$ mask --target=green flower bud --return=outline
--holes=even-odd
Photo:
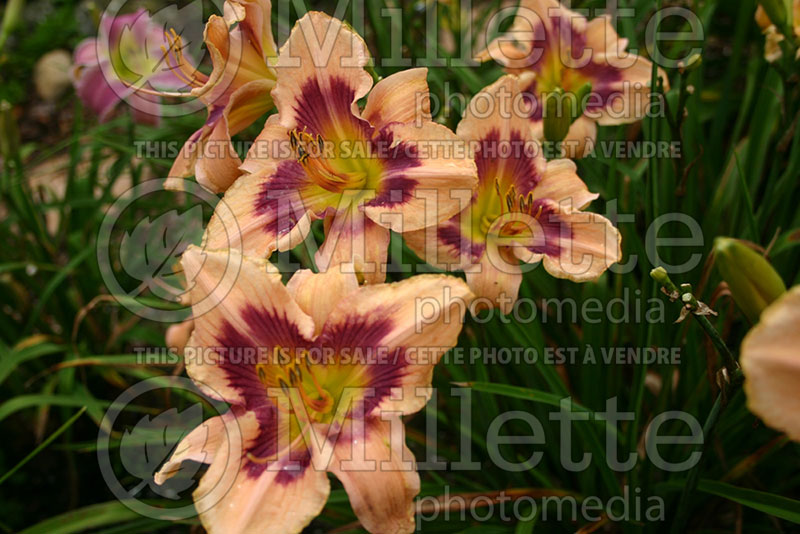
[[[715,263],[723,280],[727,283],[737,305],[753,323],[757,322],[762,311],[780,296],[786,292],[786,287],[780,276],[774,269],[766,258],[740,241],[735,239],[724,237],[718,237],[714,243]]]
[[[544,109],[543,120],[544,136],[547,141],[553,143],[559,143],[566,137],[572,122],[573,109],[575,104],[573,94],[565,93],[560,87],[555,90],[545,95],[544,102]]]
[[[2,23],[0,23],[0,49],[4,46],[8,37],[15,28],[19,25],[22,20],[22,16],[24,5],[24,0],[9,0],[5,7],[3,14]]]

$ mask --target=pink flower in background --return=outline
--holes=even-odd
[[[133,13],[112,17],[104,15],[101,19],[97,38],[88,38],[80,43],[74,53],[73,83],[79,96],[84,104],[97,114],[101,122],[106,121],[119,102],[123,100],[130,104],[135,122],[147,124],[158,124],[161,115],[160,98],[146,89],[147,84],[162,90],[183,88],[186,84],[175,76],[165,59],[162,47],[168,44],[163,28],[153,21],[145,10],[141,9]]]

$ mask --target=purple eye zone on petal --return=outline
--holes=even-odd
[[[568,18],[558,15],[549,17],[552,29],[550,33],[542,26],[536,30],[546,34],[545,39],[534,46],[534,51],[538,45],[540,52],[544,46],[545,52],[530,68],[539,74],[550,66],[544,59],[547,54],[559,54],[558,58],[549,60],[561,62],[562,50],[566,49],[573,60],[581,59],[587,52],[587,42],[586,35],[575,30]],[[611,96],[619,90],[618,83],[624,78],[622,70],[606,62],[600,63],[595,60],[594,55],[597,51],[589,50],[592,54],[588,62],[583,66],[567,69],[573,73],[569,78],[575,86],[577,79],[591,82],[593,97],[587,100],[585,109],[590,111],[608,107]],[[527,87],[523,88],[523,99],[531,108],[530,119],[534,121],[543,120],[543,111],[537,89],[537,82],[534,78]],[[577,90],[579,87],[563,87],[567,90]]]
[[[439,239],[446,245],[451,247],[453,257],[456,258],[464,256],[468,256],[474,264],[479,262],[486,248],[483,236],[469,236],[462,234],[460,219],[463,215],[457,214],[445,224],[439,226],[437,230]],[[477,242],[471,239],[479,239]]]
[[[330,78],[330,88],[323,88],[316,77],[308,79],[301,87],[301,93],[293,106],[296,122],[296,128],[300,130],[306,129],[312,135],[320,134],[324,138],[328,138],[332,130],[338,125],[344,126],[349,131],[340,133],[354,133],[362,130],[366,135],[370,127],[368,123],[354,115],[351,107],[355,97],[355,89],[343,78],[335,76]]]
[[[242,312],[242,317],[248,325],[248,332],[242,332],[227,321],[222,324],[221,333],[218,340],[223,350],[218,364],[226,374],[229,386],[238,391],[244,400],[246,409],[256,411],[272,403],[267,400],[266,390],[256,371],[256,363],[266,363],[274,347],[289,347],[293,349],[300,348],[309,344],[302,337],[294,324],[287,320],[285,316],[248,306]]]
[[[414,144],[402,141],[393,146],[394,140],[394,134],[388,126],[378,131],[372,141],[374,151],[380,158],[383,168],[384,176],[380,190],[376,192],[376,197],[367,202],[366,205],[375,206],[389,207],[408,202],[413,196],[413,190],[418,184],[417,180],[409,177],[404,173],[409,169],[417,167],[422,165],[418,147]]]
[[[361,407],[353,408],[353,414],[368,414],[386,397],[391,393],[391,388],[399,386],[408,362],[402,349],[388,351],[382,344],[394,326],[392,319],[392,310],[388,309],[384,312],[376,311],[369,317],[358,315],[350,315],[345,322],[323,330],[317,341],[318,346],[331,350],[338,356],[340,366],[352,366],[352,376],[356,376],[366,367],[366,382],[362,386],[373,390],[363,401],[363,412]]]
[[[513,185],[517,193],[526,195],[542,180],[535,162],[536,146],[527,144],[526,137],[516,129],[512,129],[508,139],[501,139],[498,128],[492,128],[480,143],[480,148],[475,155],[475,159],[480,183],[484,186],[494,188],[494,181],[499,179],[501,184],[507,188]],[[498,164],[501,159],[505,163],[504,176],[498,176],[500,166]]]
[[[280,163],[270,179],[263,183],[259,194],[256,199],[255,214],[260,215],[269,214],[268,225],[264,230],[280,236],[290,231],[297,223],[298,219],[304,212],[301,199],[298,190],[307,184],[308,179],[301,165],[292,159]]]
[[[541,208],[540,214],[536,218],[544,234],[544,244],[540,246],[527,247],[531,252],[551,256],[556,256],[560,255],[562,249],[561,244],[562,240],[566,241],[572,239],[573,232],[571,227],[560,218],[553,203],[544,199],[534,200],[533,209],[533,213],[537,213]]]

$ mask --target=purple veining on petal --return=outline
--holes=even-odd
[[[376,310],[368,317],[356,314],[349,315],[344,322],[340,322],[332,326],[326,324],[316,341],[319,347],[323,347],[337,355],[337,362],[333,365],[352,366],[352,377],[360,377],[366,366],[368,382],[364,387],[373,389],[370,395],[363,399],[363,408],[354,406],[352,414],[369,414],[390,392],[391,388],[399,385],[407,362],[403,354],[397,354],[393,351],[387,353],[387,348],[382,343],[394,326],[391,318],[392,310],[388,308],[384,310]]]
[[[378,131],[372,141],[372,152],[379,157],[384,171],[380,186],[375,197],[366,203],[366,205],[375,206],[390,207],[408,202],[413,196],[413,191],[419,182],[415,179],[409,177],[404,173],[409,169],[422,165],[419,154],[418,146],[401,140],[395,145],[394,133],[388,124]]]
[[[457,260],[462,257],[468,257],[474,262],[478,261],[485,251],[485,242],[481,241],[475,241],[463,233],[460,218],[464,215],[458,214],[445,223],[442,224],[437,228],[438,238],[441,242],[450,248],[453,254],[453,259]]]
[[[307,344],[299,332],[298,328],[285,315],[261,309],[248,305],[242,312],[242,319],[248,324],[248,332],[243,332],[226,320],[221,326],[218,341],[222,349],[219,364],[227,376],[229,386],[239,391],[245,401],[245,407],[250,410],[256,410],[268,403],[264,384],[260,381],[255,368],[256,363],[267,363],[274,347],[297,349]]]
[[[251,411],[256,415],[259,428],[258,436],[249,446],[244,456],[246,470],[249,476],[258,477],[271,463],[254,461],[250,457],[263,459],[275,456],[280,430],[275,402],[267,394],[266,387],[259,378],[255,366],[258,362],[268,364],[273,347],[300,349],[309,344],[300,334],[298,328],[284,315],[249,306],[242,311],[242,318],[249,327],[246,333],[239,330],[226,320],[222,325],[218,340],[224,351],[220,351],[219,365],[226,374],[229,386],[237,390],[245,401],[244,409]],[[291,451],[288,457],[283,457],[277,460],[284,463],[297,461],[301,469],[297,470],[283,469],[276,479],[279,483],[288,483],[301,474],[307,463],[300,449],[299,456]]]
[[[571,227],[559,217],[557,207],[550,201],[546,199],[539,199],[534,201],[532,213],[537,213],[541,208],[541,212],[536,218],[541,230],[544,234],[544,245],[527,247],[532,252],[538,254],[544,254],[550,256],[556,256],[560,255],[562,248],[561,243],[566,240],[571,240],[573,232]]]
[[[279,163],[277,169],[261,186],[261,190],[256,198],[255,211],[256,215],[268,215],[267,225],[263,231],[279,236],[288,232],[297,224],[298,220],[305,212],[299,190],[308,184],[308,178],[303,168],[296,160],[286,160]]]
[[[311,462],[311,454],[307,447],[301,446],[299,451],[291,450],[289,458],[280,461],[283,465],[275,478],[275,482],[281,485],[287,485],[295,481],[302,476],[305,471],[309,466]]]
[[[541,180],[534,157],[526,143],[527,137],[517,130],[512,130],[508,139],[501,139],[498,129],[492,128],[480,142],[479,149],[475,155],[475,160],[478,171],[479,182],[483,188],[494,188],[495,180],[500,180],[500,185],[507,188],[513,185],[517,194],[527,195]],[[493,194],[493,191],[483,191],[487,194]],[[501,160],[504,164],[501,170]]]
[[[362,139],[367,139],[371,128],[368,122],[355,116],[351,107],[355,97],[355,88],[349,85],[346,80],[339,77],[331,77],[329,89],[324,89],[320,86],[319,79],[315,77],[307,80],[301,88],[301,92],[293,106],[298,130],[305,128],[313,135],[320,134],[323,138],[341,141],[338,134],[362,131]],[[334,130],[338,124],[348,128],[348,132],[338,132]]]
[[[530,68],[539,75],[550,63],[544,60],[548,54],[561,54],[562,49],[568,50],[572,58],[577,60],[583,57],[587,49],[587,40],[585,34],[576,30],[569,19],[560,15],[550,16],[550,32],[543,27],[541,31],[545,32],[542,48],[544,52]],[[592,57],[584,65],[576,67],[565,67],[565,77],[582,79],[591,81],[593,97],[587,100],[586,109],[593,110],[609,106],[610,97],[618,90],[617,85],[623,78],[623,71],[607,63],[599,63]],[[522,88],[523,99],[531,108],[530,120],[541,121],[543,117],[543,111],[538,92],[537,80],[533,78],[528,86]],[[576,91],[579,87],[564,87]],[[562,61],[560,56],[555,61]]]

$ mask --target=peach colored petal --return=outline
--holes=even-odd
[[[513,138],[518,143],[523,143],[532,162],[537,175],[541,176],[545,166],[545,160],[530,128],[531,122],[528,116],[529,106],[522,98],[519,78],[514,75],[505,75],[489,86],[481,90],[470,102],[463,118],[457,126],[457,135],[464,140],[483,142],[489,139],[496,139],[509,144]],[[494,161],[496,175],[491,180],[499,179],[505,191],[514,181],[514,170],[519,158],[511,157],[497,157]],[[509,149],[520,150],[524,148],[509,145]],[[500,145],[493,148],[500,154]],[[493,183],[484,185],[494,187]]]
[[[184,349],[189,340],[189,339],[194,327],[194,323],[192,319],[189,319],[180,323],[171,325],[167,330],[165,334],[165,343],[167,347],[176,351],[178,354],[183,355]]]
[[[341,272],[337,269],[330,269],[325,272],[315,273],[308,269],[304,269],[296,272],[288,282],[286,288],[294,300],[304,312],[314,319],[315,327],[315,335],[319,334],[331,312],[345,296],[358,289],[358,281],[355,274]]]
[[[347,208],[326,219],[324,241],[315,256],[315,263],[320,271],[333,270],[357,274],[367,283],[382,283],[385,279],[390,233],[388,229],[377,224],[365,216],[358,206],[352,205]]]
[[[215,193],[225,192],[240,174],[239,168],[241,161],[232,144],[226,112],[222,116],[212,127],[207,137],[200,141],[200,146],[195,148],[200,150],[196,162],[194,171],[197,182],[207,189]]]
[[[800,353],[797,348],[800,344],[800,286],[796,286],[773,303],[762,313],[760,321],[747,335],[742,344],[740,361],[745,377],[745,388],[748,408],[768,425],[787,434],[793,441],[800,441],[800,396],[797,391],[800,380]]]
[[[395,123],[385,127],[392,137],[405,145],[400,150],[412,149],[417,151],[416,161],[420,164],[397,171],[404,179],[412,180],[417,183],[408,193],[407,199],[400,203],[383,204],[367,202],[363,209],[367,216],[378,224],[400,232],[413,231],[450,218],[464,208],[477,182],[477,171],[474,161],[466,154],[464,143],[445,126],[429,121],[420,127],[410,124]],[[392,184],[395,176],[383,176],[385,183]]]
[[[413,123],[420,124],[431,120],[429,88],[427,82],[427,68],[412,68],[391,75],[379,81],[369,93],[362,116],[378,129],[392,122]]]
[[[467,282],[471,290],[475,295],[475,307],[480,309],[486,307],[498,307],[504,315],[510,313],[517,298],[523,276],[518,259],[505,253],[502,248],[493,247],[491,239],[487,245],[487,252],[483,254],[479,263],[465,269]],[[487,298],[489,302],[484,302]]]
[[[585,112],[587,116],[595,120],[601,125],[613,125],[624,124],[640,120],[645,116],[651,101],[653,91],[650,87],[652,72],[652,63],[647,59],[640,56],[631,55],[631,57],[622,60],[626,66],[620,69],[622,78],[608,86],[613,95],[609,98],[607,107]],[[658,68],[657,75],[663,82],[663,90],[665,94],[669,89],[669,80],[663,69]],[[597,61],[601,63],[612,60],[604,56],[599,56]]]
[[[539,199],[547,198],[559,203],[563,203],[576,209],[581,209],[600,196],[596,193],[591,193],[577,174],[577,167],[573,161],[566,159],[548,161],[542,178],[533,189],[534,198]]]
[[[405,444],[404,425],[396,415],[389,420],[372,420],[362,425],[350,423],[343,433],[348,439],[340,436],[336,444],[329,470],[342,482],[350,500],[351,505],[362,526],[372,534],[393,534],[412,533],[415,529],[413,498],[420,492],[420,481],[412,453]]]
[[[208,534],[295,534],[300,532],[320,513],[329,495],[330,487],[326,473],[309,467],[291,481],[279,480],[280,470],[266,469],[256,476],[245,468],[236,468],[242,464],[243,452],[249,449],[259,434],[259,425],[253,412],[247,412],[244,416],[237,418],[244,442],[240,447],[222,448],[217,452],[211,465],[193,494],[195,502],[217,502],[215,505],[200,510],[200,519]],[[218,483],[226,471],[236,476],[234,481],[225,480],[225,484]]]
[[[628,40],[619,37],[612,24],[611,15],[605,14],[588,21],[586,25],[586,31],[585,35],[587,47],[591,49],[594,54],[600,53],[618,56],[624,55],[624,50],[627,48]]]
[[[270,93],[275,84],[274,80],[267,79],[248,82],[233,93],[226,108],[225,114],[229,124],[230,134],[235,135],[253,123],[274,107]]]
[[[460,270],[479,257],[484,249],[485,235],[470,235],[464,232],[465,224],[461,221],[470,221],[472,207],[468,207],[452,218],[435,225],[415,231],[404,233],[403,237],[408,247],[427,263],[435,268],[447,271]],[[455,240],[447,237],[456,236]]]
[[[226,346],[222,326],[228,324],[246,339],[257,334],[243,314],[249,309],[255,309],[260,313],[280,317],[294,326],[301,336],[311,340],[314,333],[314,323],[312,318],[305,314],[293,300],[282,282],[280,273],[268,261],[243,258],[240,252],[234,249],[215,252],[202,250],[191,245],[182,256],[182,264],[190,292],[195,328],[185,350],[186,368],[187,372],[209,396],[238,404],[244,400],[239,390],[231,386],[224,369],[217,365],[220,356],[214,351],[205,349]],[[253,339],[252,346],[261,347],[267,345],[264,339]]]
[[[235,433],[239,430],[232,413],[228,411],[226,414],[208,419],[188,433],[176,446],[171,456],[159,469],[154,476],[155,482],[160,485],[179,472],[181,463],[188,460],[207,464],[211,464],[220,448],[228,446],[227,432]],[[232,466],[235,470],[238,466]]]
[[[277,65],[278,81],[272,95],[281,115],[281,124],[290,129],[297,127],[299,112],[312,113],[318,110],[306,110],[307,103],[300,101],[308,84],[315,84],[323,98],[335,99],[338,95],[332,84],[340,85],[352,91],[352,100],[349,107],[352,115],[357,116],[359,112],[356,101],[366,95],[372,85],[372,78],[364,68],[370,58],[368,49],[362,38],[339,20],[320,12],[309,12],[296,23],[285,45],[281,48]],[[350,119],[342,116],[341,102],[331,100],[323,102],[314,102],[321,112],[327,113],[336,124],[331,125],[335,130],[346,130]],[[344,131],[340,139],[349,138]]]
[[[597,123],[584,115],[576,119],[572,124],[562,144],[562,152],[565,157],[573,159],[583,158],[593,152],[597,135]]]
[[[390,397],[383,399],[376,408],[376,412],[389,410],[409,414],[423,408],[430,396],[430,385],[434,366],[445,352],[455,345],[462,326],[462,319],[471,300],[472,296],[466,284],[455,276],[423,274],[396,283],[368,285],[342,299],[329,316],[323,332],[347,330],[348,325],[354,324],[354,318],[387,318],[390,322],[390,329],[372,344],[392,353],[398,349],[407,351],[395,360],[400,385],[392,388]]]
[[[547,236],[547,250],[552,245],[557,248],[557,254],[549,252],[543,253],[532,253],[522,247],[514,247],[514,251],[518,258],[528,263],[533,263],[540,260],[548,273],[556,277],[569,279],[575,282],[581,282],[595,280],[613,264],[621,260],[621,235],[609,220],[595,213],[578,211],[567,207],[558,206],[552,216],[558,229],[555,236]],[[550,221],[545,220],[540,223],[546,227]]]

